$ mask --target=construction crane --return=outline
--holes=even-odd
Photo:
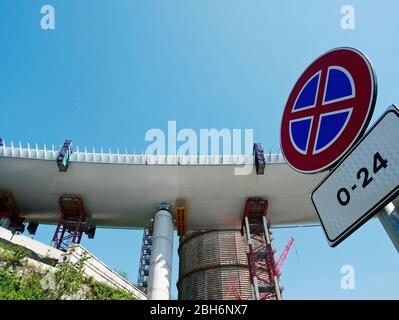
[[[227,292],[224,298],[224,300],[230,300],[230,296],[232,292],[234,296],[234,300],[242,300],[242,298],[238,286],[237,288],[237,283],[240,281],[243,276],[242,274],[241,276],[237,277],[227,289]]]
[[[276,273],[279,277],[281,274],[281,269],[285,261],[292,246],[294,242],[295,241],[293,237],[290,237],[290,239],[283,250],[276,265]]]

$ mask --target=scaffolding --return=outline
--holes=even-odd
[[[275,260],[275,251],[272,244],[272,234],[269,228],[270,224],[267,216],[268,200],[257,199],[248,199],[245,205],[244,214],[242,222],[241,232],[245,239],[246,244],[250,278],[254,300],[282,300],[282,290],[279,281],[279,268]]]
[[[70,244],[76,243],[79,244],[81,240],[83,232],[83,227],[86,222],[86,215],[82,199],[79,197],[61,196],[58,201],[61,213],[61,216],[52,240],[52,243],[54,247],[65,252],[66,252]]]
[[[153,218],[151,221],[146,224],[144,228],[143,234],[143,238],[141,250],[140,262],[138,276],[137,285],[141,288],[146,292],[148,285],[150,266],[151,251],[152,247],[153,227]]]

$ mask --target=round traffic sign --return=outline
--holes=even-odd
[[[297,81],[287,101],[283,115],[281,127],[281,148],[286,160],[291,167],[302,173],[314,173],[323,171],[334,165],[350,148],[364,132],[368,125],[374,109],[377,92],[376,78],[369,60],[358,50],[351,48],[338,48],[330,51],[317,58],[305,71]]]

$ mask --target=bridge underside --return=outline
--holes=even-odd
[[[59,172],[53,155],[43,156],[43,159],[23,157],[22,151],[16,156],[8,156],[5,149],[0,150],[0,188],[10,190],[17,200],[22,215],[29,221],[51,224],[56,224],[60,216],[58,198],[62,195],[78,195],[83,199],[89,222],[99,227],[141,228],[153,215],[160,202],[167,201],[174,205],[177,199],[185,199],[188,209],[188,229],[211,229],[240,228],[243,210],[247,197],[261,197],[269,199],[269,212],[272,225],[293,225],[319,222],[307,194],[322,179],[322,175],[305,175],[294,172],[284,161],[281,155],[272,155],[266,165],[264,175],[256,175],[255,168],[250,175],[234,175],[236,165],[208,159],[203,164],[183,164],[179,161],[172,164],[162,162],[154,158],[139,162],[128,159],[113,161],[111,154],[108,160],[97,161],[94,153],[91,161],[75,153],[67,172]]]

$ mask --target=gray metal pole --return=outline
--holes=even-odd
[[[398,252],[399,254],[399,213],[395,208],[394,204],[391,201],[378,215],[378,217],[380,221],[391,240],[393,244]]]

